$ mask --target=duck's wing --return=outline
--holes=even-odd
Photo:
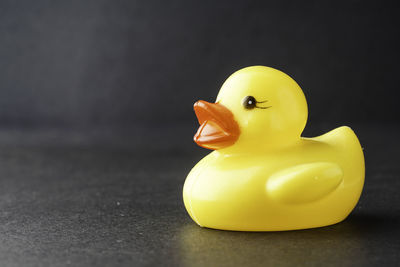
[[[266,189],[269,196],[279,202],[290,204],[298,204],[315,201],[322,198],[335,190],[340,184],[343,178],[343,171],[338,164],[326,162],[316,162],[314,163],[310,163],[298,165],[277,172],[270,176],[266,185]]]

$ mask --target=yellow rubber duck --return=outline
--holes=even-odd
[[[215,103],[201,101],[195,102],[194,109],[200,126],[193,140],[200,146],[214,151],[201,160],[190,172],[184,184],[183,193],[184,204],[192,219],[200,226],[224,230],[249,231],[276,231],[302,229],[325,226],[337,223],[345,219],[357,204],[363,188],[365,171],[363,151],[355,134],[348,126],[340,127],[316,138],[303,138],[301,134],[306,124],[308,111],[305,97],[299,85],[291,78],[282,72],[272,68],[261,66],[252,66],[237,71],[227,79],[220,90]]]

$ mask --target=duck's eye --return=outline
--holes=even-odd
[[[257,103],[256,99],[252,96],[247,96],[243,99],[242,104],[246,109],[251,109],[255,108]]]

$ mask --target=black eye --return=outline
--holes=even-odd
[[[242,104],[246,109],[251,109],[255,108],[257,103],[256,99],[252,96],[247,96],[243,99]]]

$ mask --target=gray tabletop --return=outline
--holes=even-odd
[[[186,175],[198,160],[208,153],[191,142],[192,124],[170,128],[162,126],[158,129],[141,129],[137,128],[116,133],[80,132],[2,130],[0,136],[0,266],[224,266],[313,266],[396,265],[400,259],[400,248],[399,233],[400,213],[399,144],[398,139],[399,128],[395,125],[358,125],[355,129],[365,149],[367,173],[365,187],[359,203],[354,211],[344,222],[328,227],[298,231],[254,233],[221,231],[201,228],[191,221],[183,206],[181,192]],[[326,126],[308,132],[312,134],[325,130]]]

